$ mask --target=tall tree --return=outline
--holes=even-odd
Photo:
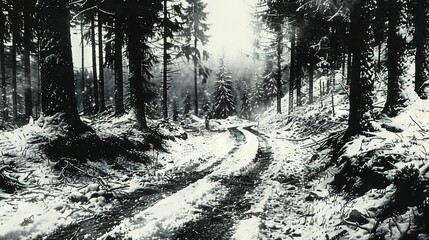
[[[427,31],[426,27],[428,22],[428,5],[427,1],[413,1],[414,5],[414,12],[415,16],[414,20],[415,30],[414,41],[416,46],[415,63],[415,89],[416,93],[420,95],[420,97],[428,97],[423,95],[422,87],[427,77],[427,55],[426,51],[427,47]]]
[[[34,0],[26,0],[21,4],[23,4],[22,8],[23,14],[23,44],[22,42],[23,50],[24,77],[24,94],[25,116],[27,119],[33,115],[33,110],[32,112],[33,104],[32,98],[31,75],[31,68],[30,55],[30,51],[32,47],[33,31],[33,27],[32,25],[34,20],[33,17],[35,2]]]
[[[294,99],[293,95],[295,78],[296,78],[296,31],[295,27],[292,23],[291,25],[290,44],[291,44],[290,51],[290,67],[289,86],[289,114],[292,113],[294,108],[293,103],[293,99]]]
[[[208,70],[202,65],[201,60],[207,55],[203,50],[203,53],[199,52],[198,43],[205,45],[208,41],[208,37],[205,32],[208,30],[208,24],[205,22],[207,17],[207,13],[205,10],[207,4],[202,2],[202,0],[186,0],[188,5],[185,9],[186,18],[183,31],[186,42],[186,46],[184,48],[185,55],[189,58],[192,58],[194,66],[194,114],[198,116],[198,74],[207,75]],[[203,78],[207,78],[205,75]]]
[[[235,103],[233,94],[232,83],[232,78],[228,70],[224,64],[222,58],[221,65],[219,71],[217,75],[217,80],[215,84],[213,111],[214,113],[214,118],[219,118],[224,119],[233,114],[235,110]]]
[[[98,87],[99,93],[98,92],[99,98],[99,111],[102,112],[106,110],[105,98],[104,93],[105,95],[105,89],[104,68],[103,47],[103,25],[104,23],[103,14],[101,10],[99,10],[98,13],[98,26],[97,24],[98,32],[98,43],[99,69],[99,83]]]
[[[124,23],[122,12],[116,10],[115,14],[114,33],[114,60],[115,82],[115,91],[114,95],[115,101],[115,115],[121,115],[125,113],[125,110],[123,98],[123,61],[122,57],[123,35],[123,21]]]
[[[154,35],[154,27],[160,23],[159,13],[162,9],[162,3],[156,0],[128,0],[126,3],[126,10],[127,16],[125,21],[126,29],[125,31],[128,41],[127,49],[129,62],[130,78],[129,77],[130,104],[137,120],[137,127],[141,129],[147,129],[146,112],[146,104],[150,102],[154,96],[154,92],[150,89],[150,85],[148,78],[151,76],[149,71],[154,57],[150,52],[150,48],[147,43],[149,38]]]
[[[18,47],[20,39],[19,39],[21,23],[19,3],[18,1],[12,1],[10,12],[10,16],[12,36],[12,52],[11,56],[12,66],[12,108],[13,120],[16,121],[18,117],[18,103],[17,80],[17,55]]]
[[[4,13],[4,2],[0,0],[0,54],[1,76],[1,86],[2,102],[1,107],[2,105],[2,118],[3,122],[7,120],[8,115],[7,98],[7,85],[6,81],[5,50],[5,42],[7,34],[6,33],[6,16]]]
[[[42,83],[43,113],[47,116],[53,116],[57,114],[62,114],[64,119],[70,127],[71,133],[78,134],[90,130],[81,120],[78,114],[74,89],[74,79],[70,31],[70,13],[68,1],[58,0],[52,0],[48,1],[38,1],[36,8],[38,19],[38,24],[40,35],[40,45],[41,43],[40,58],[41,71],[44,78]]]
[[[406,30],[407,28],[407,4],[405,0],[389,0],[388,33],[387,45],[388,51],[388,60],[387,64],[388,72],[388,84],[386,101],[383,112],[390,116],[396,116],[400,110],[406,106],[409,100],[405,89],[412,85],[406,75],[408,66],[406,56],[407,40],[408,34]]]
[[[163,58],[162,65],[163,63],[162,78],[162,108],[164,121],[168,119],[168,94],[169,84],[168,77],[169,69],[168,67],[171,62],[172,58],[170,49],[175,45],[173,43],[174,33],[179,31],[181,28],[181,23],[176,21],[183,16],[181,4],[173,4],[173,0],[163,0],[163,11],[162,28],[163,48]]]
[[[375,0],[362,0],[355,3],[351,10],[351,26],[350,33],[353,40],[351,47],[353,56],[353,60],[350,88],[350,107],[348,124],[348,128],[346,132],[346,138],[359,134],[372,129],[370,121],[373,119],[373,101],[374,69],[374,58],[373,45],[374,37],[372,25],[374,16]]]
[[[90,22],[91,20],[91,29],[90,33],[91,43],[92,63],[93,88],[94,101],[93,110],[96,114],[99,110],[99,100],[98,91],[99,85],[98,87],[97,67],[96,49],[95,30],[96,32],[95,25],[95,13],[90,16],[91,17]]]

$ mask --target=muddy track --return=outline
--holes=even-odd
[[[245,172],[241,175],[212,180],[220,180],[223,185],[227,187],[228,191],[225,198],[218,203],[214,208],[203,209],[199,218],[195,221],[187,223],[183,227],[173,234],[172,239],[228,239],[232,237],[234,224],[239,220],[246,217],[246,212],[251,209],[252,203],[246,197],[246,193],[251,194],[260,183],[262,174],[267,170],[272,160],[272,153],[268,144],[267,138],[258,132],[249,128],[245,129],[257,136],[259,141],[259,145],[257,155],[253,161],[253,165]]]
[[[201,171],[188,171],[185,173],[176,174],[165,183],[154,188],[150,189],[140,189],[128,195],[123,195],[116,197],[117,203],[109,210],[86,219],[78,221],[67,226],[59,228],[49,235],[37,239],[95,239],[103,235],[121,222],[125,218],[131,217],[137,213],[146,209],[153,205],[157,202],[169,196],[212,173],[216,167],[220,165],[226,158],[221,158],[213,163],[211,166]],[[228,155],[234,154],[243,143],[244,137],[243,133],[235,128],[229,129],[231,135],[235,137],[236,143],[233,149],[231,149]]]

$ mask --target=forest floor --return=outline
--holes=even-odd
[[[379,117],[372,122],[376,130],[345,143],[339,150],[338,143],[347,126],[348,102],[344,89],[338,88],[335,96],[327,95],[313,104],[296,108],[293,114],[277,114],[273,106],[252,122],[234,117],[223,120],[210,120],[210,130],[204,129],[204,120],[191,116],[183,121],[181,126],[154,121],[150,121],[151,133],[142,133],[133,128],[133,119],[128,115],[119,118],[106,116],[84,119],[96,132],[71,141],[59,136],[61,123],[51,124],[56,119],[40,119],[21,128],[0,133],[1,159],[0,174],[2,182],[0,196],[0,239],[268,239],[428,239],[428,184],[429,114],[427,100],[415,100],[396,118]],[[376,109],[383,101],[382,97],[376,100]],[[288,106],[287,97],[282,102],[283,106]]]

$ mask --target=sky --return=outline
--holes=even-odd
[[[209,44],[206,46],[208,51],[216,57],[219,57],[223,54],[225,58],[234,61],[240,59],[243,55],[251,53],[252,47],[252,40],[253,36],[251,24],[251,16],[253,0],[206,0],[207,4],[207,10],[209,13],[207,22],[211,25],[207,35],[210,35]]]
[[[255,0],[205,0],[207,7],[206,9],[208,13],[207,22],[210,26],[210,30],[206,33],[210,36],[208,45],[203,48],[212,54],[213,58],[218,59],[223,55],[226,61],[234,62],[238,61],[247,54],[251,54],[252,46],[252,36],[251,17],[252,7]],[[74,67],[79,69],[81,65],[80,29],[76,28],[72,30],[72,39]],[[88,70],[91,70],[92,63],[90,47],[89,44],[85,51],[85,65]]]

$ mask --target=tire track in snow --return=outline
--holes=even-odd
[[[246,198],[246,194],[251,194],[260,183],[262,174],[267,170],[272,160],[272,153],[269,146],[267,138],[262,134],[248,127],[246,130],[257,136],[259,143],[257,154],[250,167],[245,171],[238,175],[223,177],[210,177],[214,181],[219,180],[228,190],[225,196],[216,206],[201,208],[202,213],[197,220],[187,223],[170,237],[173,239],[224,239],[231,238],[234,233],[233,228],[237,221],[245,217],[247,211],[251,209],[252,203]]]
[[[202,170],[195,170],[184,173],[177,174],[165,183],[157,186],[157,188],[151,188],[139,189],[127,195],[115,198],[120,203],[115,205],[109,210],[88,218],[57,229],[52,233],[47,236],[36,238],[40,240],[59,239],[96,239],[108,232],[126,218],[132,217],[135,213],[140,212],[152,206],[161,200],[173,194],[202,179],[210,174],[218,168],[227,157],[232,155],[239,150],[245,139],[244,134],[236,128],[229,128],[231,135],[235,137],[236,143],[234,147],[228,152],[227,156],[218,159]]]

